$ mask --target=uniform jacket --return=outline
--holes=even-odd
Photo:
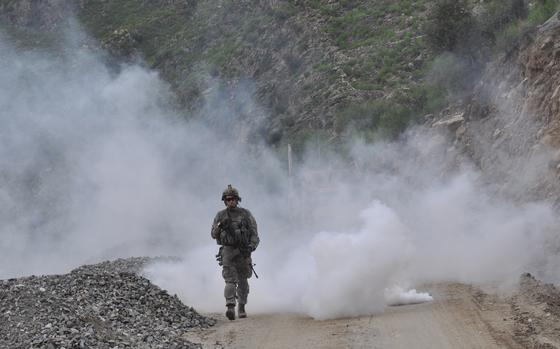
[[[252,250],[256,249],[259,243],[259,238],[257,228],[257,224],[253,216],[249,210],[239,207],[227,208],[218,212],[215,217],[212,225],[211,234],[212,238],[216,239],[218,244],[228,246],[235,246],[241,248],[249,248]]]

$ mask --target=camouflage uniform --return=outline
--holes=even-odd
[[[226,284],[224,291],[227,306],[236,305],[236,297],[239,304],[246,304],[249,291],[248,277],[249,279],[252,275],[251,263],[252,265],[251,252],[255,250],[259,243],[256,221],[249,210],[238,207],[233,208],[227,208],[217,213],[212,225],[211,234],[212,238],[216,239],[218,244],[221,245],[220,251],[223,269],[222,274]],[[228,229],[223,228],[226,225],[230,225]]]

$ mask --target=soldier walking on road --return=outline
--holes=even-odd
[[[221,245],[217,258],[223,268],[222,273],[225,283],[224,293],[227,310],[225,314],[229,320],[235,320],[235,307],[237,302],[239,319],[247,316],[245,306],[249,292],[248,280],[252,275],[252,264],[251,253],[257,248],[259,241],[256,222],[250,211],[237,205],[242,200],[237,190],[229,184],[222,194],[222,200],[226,204],[226,209],[219,211],[214,219],[210,235]]]

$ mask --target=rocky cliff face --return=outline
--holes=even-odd
[[[557,196],[560,191],[558,176],[560,169],[560,56],[560,20],[556,15],[537,29],[526,34],[516,46],[488,66],[482,79],[464,103],[459,108],[451,108],[434,126],[447,126],[454,134],[456,145],[468,152],[478,165],[497,185],[497,191],[520,198],[549,198],[558,204]]]
[[[536,135],[542,142],[555,148],[560,148],[560,31],[560,14],[556,14],[550,20],[540,27],[532,41],[523,47],[518,57],[518,61],[521,67],[523,82],[529,92],[523,103],[523,110],[534,114],[537,119],[546,126]]]

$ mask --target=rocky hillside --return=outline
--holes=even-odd
[[[486,67],[483,77],[470,94],[459,104],[446,110],[434,125],[447,126],[454,134],[456,144],[468,152],[482,170],[493,179],[494,183],[501,183],[498,191],[517,197],[549,198],[558,204],[557,194],[560,190],[558,179],[560,167],[560,98],[560,56],[560,20],[557,13],[541,26],[527,32],[505,53]]]
[[[160,73],[172,86],[178,97],[179,106],[190,111],[201,109],[205,100],[214,95],[223,100],[249,124],[252,131],[248,137],[264,138],[271,145],[289,141],[297,146],[313,133],[326,140],[335,140],[349,128],[376,131],[390,135],[397,134],[413,117],[430,112],[420,81],[423,75],[424,63],[431,57],[423,38],[422,27],[430,1],[389,0],[379,1],[367,0],[338,2],[309,0],[303,1],[235,1],[217,0],[203,1],[133,0],[113,1],[91,0],[58,1],[52,0],[7,0],[0,3],[0,18],[3,26],[22,45],[49,43],[57,31],[66,25],[69,13],[73,13],[103,48],[122,60],[141,60]],[[244,105],[245,93],[257,101],[257,108],[248,108]]]
[[[0,27],[16,45],[28,47],[57,47],[64,28],[81,24],[94,40],[82,46],[110,53],[112,63],[127,61],[141,62],[158,71],[171,85],[177,97],[177,106],[188,115],[201,115],[206,103],[237,114],[245,131],[237,133],[246,140],[264,140],[272,146],[290,142],[297,150],[312,137],[321,142],[336,143],[348,133],[361,135],[368,139],[398,135],[410,122],[432,122],[432,114],[447,124],[450,118],[453,131],[483,168],[496,160],[490,154],[482,155],[489,143],[501,148],[525,147],[531,136],[511,136],[513,142],[525,142],[520,145],[505,141],[508,130],[527,133],[527,127],[512,127],[502,116],[516,114],[520,109],[530,120],[536,114],[547,130],[532,132],[554,145],[558,127],[553,116],[557,113],[554,21],[539,29],[535,29],[557,5],[556,0],[429,1],[385,0],[319,1],[315,0],[259,1],[199,0],[5,0],[0,5]],[[447,112],[437,114],[447,102],[446,97],[457,93],[461,96]]]

